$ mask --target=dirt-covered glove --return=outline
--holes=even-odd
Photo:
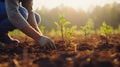
[[[38,40],[37,44],[38,44],[42,47],[46,49],[48,49],[52,50],[56,49],[56,47],[54,43],[49,37],[45,36],[41,36],[40,40]]]

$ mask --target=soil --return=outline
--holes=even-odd
[[[74,39],[70,42],[66,40],[64,41],[61,40],[60,37],[54,36],[56,37],[51,37],[54,41],[57,48],[56,50],[49,50],[41,48],[38,44],[37,46],[32,39],[28,37],[17,36],[13,36],[13,38],[15,38],[21,41],[21,43],[17,44],[7,44],[7,46],[1,47],[0,48],[0,67],[120,67],[120,34],[111,34],[108,39],[108,43],[105,42],[105,40],[104,36],[96,35],[92,35],[92,36],[87,38],[86,40],[82,39],[81,35],[74,36]]]

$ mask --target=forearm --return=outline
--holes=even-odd
[[[35,40],[36,42],[41,38],[42,34],[38,34],[40,33],[38,32],[32,27],[28,27],[20,30],[25,33],[27,35]]]
[[[35,15],[33,12],[29,12],[28,19],[29,24],[37,31],[42,34],[42,33],[39,28],[36,20]]]
[[[42,34],[42,33],[38,27],[38,25],[36,21],[36,19],[34,15],[35,15],[33,12],[33,7],[32,9],[33,4],[33,0],[28,0],[30,1],[26,0],[22,0],[21,3],[22,1],[22,6],[26,8],[28,11],[28,23],[37,31]]]

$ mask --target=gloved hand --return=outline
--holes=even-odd
[[[56,49],[56,47],[54,43],[49,37],[45,36],[41,36],[40,40],[38,40],[37,44],[46,49],[52,50]]]

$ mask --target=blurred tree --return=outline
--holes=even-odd
[[[50,31],[52,28],[55,28],[54,22],[58,20],[59,20],[59,14],[64,14],[66,20],[70,21],[71,22],[71,26],[72,25],[80,26],[86,24],[87,20],[87,19],[92,18],[94,23],[95,23],[95,28],[99,28],[99,27],[102,23],[104,21],[108,24],[114,27],[115,28],[117,28],[117,25],[120,24],[120,18],[119,20],[120,16],[120,4],[115,2],[112,4],[107,4],[103,6],[97,6],[91,10],[89,11],[91,12],[87,12],[82,9],[76,10],[74,8],[63,6],[65,5],[59,6],[57,7],[52,9],[48,9],[45,7],[44,6],[40,9],[36,9],[35,11],[39,13],[41,16],[42,21],[41,25],[43,25],[47,28],[46,29]]]
[[[120,4],[118,4],[115,2],[114,2],[111,9],[111,14],[110,12],[111,16],[111,19],[110,17],[111,23],[109,20],[109,22],[113,27],[117,28],[117,25],[120,24]]]

